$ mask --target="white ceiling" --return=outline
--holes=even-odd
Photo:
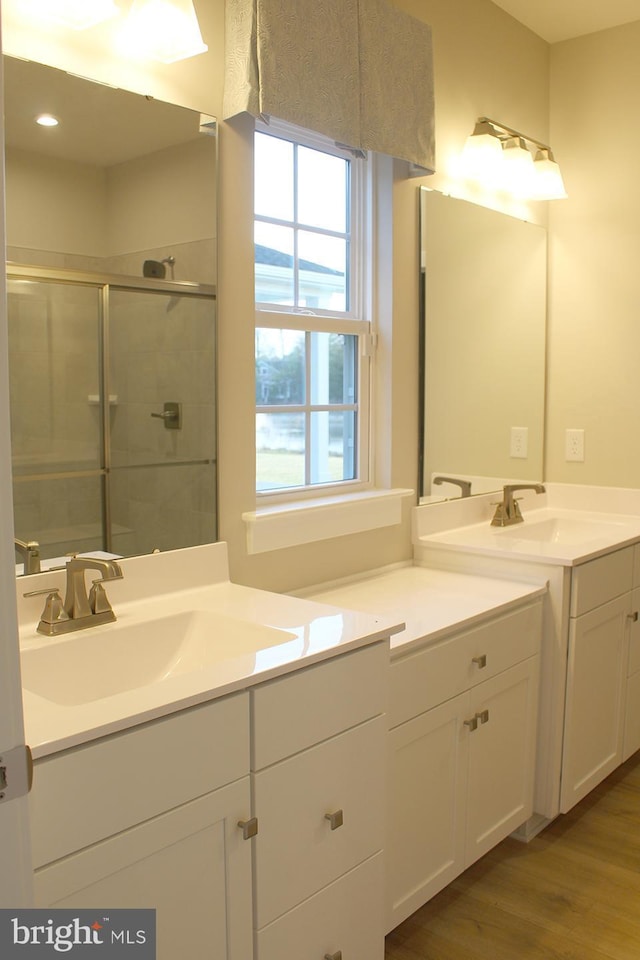
[[[493,0],[493,2],[548,42],[552,43],[595,32],[635,21],[640,20],[640,0]]]

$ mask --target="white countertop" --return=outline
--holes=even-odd
[[[41,610],[43,597],[22,599],[25,590],[49,586],[50,573],[20,579],[18,585],[21,613],[20,641],[22,650],[64,643],[68,639],[103,633],[108,657],[109,632],[119,625],[130,625],[148,619],[150,601],[154,620],[184,610],[211,611],[213,643],[215,640],[215,615],[284,630],[290,635],[285,641],[258,651],[227,659],[193,672],[173,676],[162,681],[89,702],[66,706],[24,688],[23,695],[26,738],[35,759],[224,695],[385,638],[404,626],[397,618],[323,606],[315,602],[246,587],[223,579],[213,583],[201,583],[190,590],[175,590],[159,596],[129,599],[136,594],[135,573],[151,570],[153,574],[142,587],[150,591],[153,580],[165,587],[169,579],[162,573],[168,554],[122,561],[126,580],[106,585],[119,621],[62,637],[46,638],[36,632],[35,610]],[[225,544],[195,549],[208,558]],[[226,552],[222,566],[217,576],[226,569]],[[205,581],[210,572],[199,578]],[[172,552],[186,555],[189,551]]]
[[[573,566],[640,541],[640,516],[548,507],[528,510],[524,514],[524,522],[508,527],[495,527],[485,520],[481,522],[428,533],[421,533],[415,540],[415,547],[427,547],[436,550],[455,550],[476,554],[507,559],[542,562],[554,565]]]
[[[545,594],[547,587],[450,572],[410,565],[380,571],[346,583],[320,587],[304,594],[308,598],[319,602],[365,611],[405,621],[405,629],[391,637],[391,659],[406,654],[411,647],[433,642],[461,628],[466,628],[493,615]]]

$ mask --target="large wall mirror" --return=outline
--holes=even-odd
[[[104,552],[124,556],[209,542],[216,539],[216,122],[212,117],[90,81],[36,63],[5,57],[6,219],[10,389],[17,573],[32,572],[63,561],[67,552]],[[54,127],[34,122],[44,113],[59,121]]]
[[[420,210],[421,306],[421,497],[427,502],[496,490],[511,480],[541,481],[543,474],[546,303],[546,230],[541,226],[421,187],[419,191]]]

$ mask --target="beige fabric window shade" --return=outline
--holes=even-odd
[[[253,116],[272,116],[314,130],[351,147],[371,150],[404,159],[432,171],[434,167],[434,107],[431,27],[400,10],[387,0],[226,0],[226,14],[224,119],[249,111]]]

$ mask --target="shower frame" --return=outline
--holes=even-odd
[[[215,285],[194,282],[130,276],[72,269],[33,266],[7,261],[6,266],[7,281],[12,279],[60,283],[94,288],[98,291],[99,357],[100,450],[102,466],[82,471],[59,471],[50,473],[22,474],[13,477],[13,483],[76,478],[100,478],[102,494],[102,512],[101,516],[103,549],[111,553],[112,539],[110,479],[112,474],[110,414],[110,329],[109,299],[111,290],[173,294],[182,297],[209,298],[215,306],[217,302],[217,289]],[[213,375],[215,382],[214,404],[217,412],[217,313],[213,321],[215,329],[214,367]],[[217,479],[217,449],[214,458],[191,462],[214,463],[216,479],[213,495],[216,506],[215,514],[217,518],[218,488]],[[215,535],[217,539],[217,519]]]

